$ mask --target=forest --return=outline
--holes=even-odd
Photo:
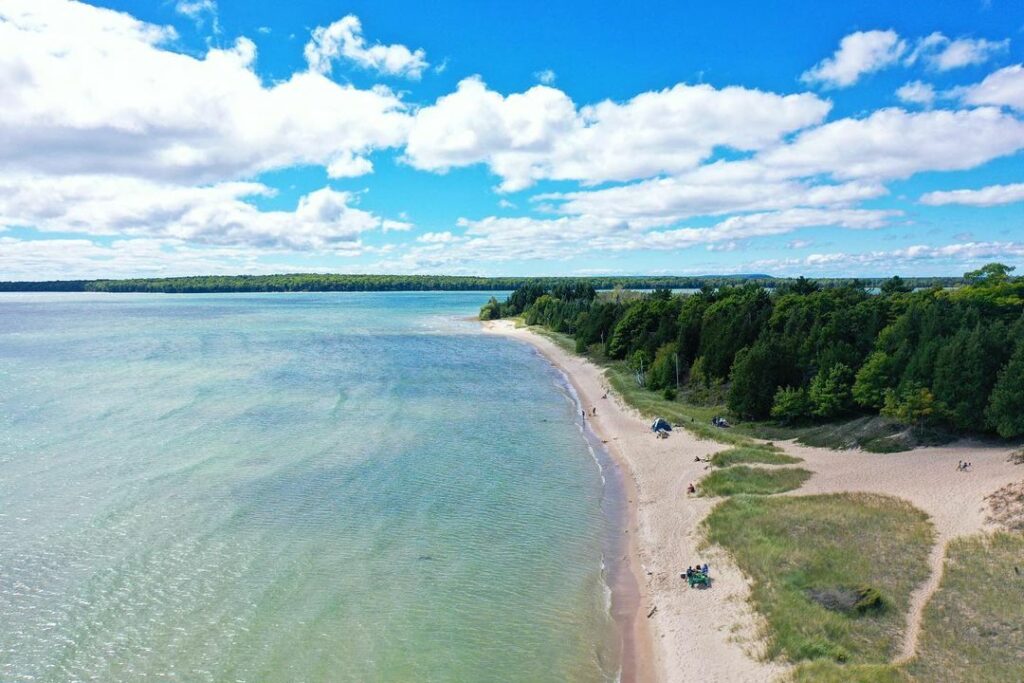
[[[779,283],[771,290],[753,282],[706,286],[694,294],[674,294],[665,288],[641,294],[619,289],[601,293],[588,281],[524,284],[502,302],[493,297],[480,310],[481,319],[521,316],[528,323],[573,337],[577,351],[607,360],[625,362],[642,385],[674,398],[677,391],[721,398],[735,417],[791,424],[822,422],[858,415],[883,415],[909,425],[939,425],[957,432],[986,432],[1008,438],[1024,435],[1024,278],[1012,276],[1013,268],[995,262],[964,275],[961,287],[916,289],[897,275],[872,288],[859,281],[820,282],[801,278]]]
[[[300,273],[296,274],[201,276],[158,278],[0,282],[0,291],[26,291],[186,293],[345,291],[509,291],[528,285],[549,290],[560,285],[584,282],[599,290],[620,287],[632,289],[699,289],[703,287],[718,287],[741,282],[772,288],[786,284],[788,280],[760,274],[685,276],[604,276],[583,278],[553,277],[494,277],[427,275],[315,274]],[[959,278],[922,278],[912,281],[914,287],[951,286],[959,283]],[[842,280],[820,281],[830,286],[846,281]],[[877,286],[881,282],[867,281],[869,285]]]

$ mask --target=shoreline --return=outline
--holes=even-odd
[[[623,651],[621,682],[651,683],[684,680],[696,675],[705,680],[756,681],[770,680],[783,670],[779,665],[757,661],[750,651],[760,649],[755,616],[747,605],[748,583],[724,553],[702,550],[699,524],[717,500],[689,497],[685,493],[687,484],[703,476],[705,463],[694,462],[694,455],[704,457],[727,446],[714,442],[702,441],[680,428],[668,439],[655,439],[646,420],[611,391],[601,368],[582,357],[564,351],[551,340],[506,321],[487,321],[482,325],[485,332],[527,343],[567,378],[587,413],[586,426],[594,433],[621,472],[627,506],[626,563],[639,593],[634,601],[620,594],[618,605],[613,588],[613,607],[632,613],[617,615],[620,625],[631,621],[631,627],[621,632]],[[690,590],[678,575],[697,560],[710,562],[713,578],[724,584],[712,590]]]
[[[635,495],[633,482],[624,463],[613,455],[607,444],[593,428],[590,420],[580,419],[577,423],[599,467],[607,496],[602,499],[601,508],[610,525],[605,543],[605,581],[611,595],[609,613],[616,626],[619,638],[619,683],[652,683],[655,679],[649,669],[649,637],[640,618],[642,595],[640,585],[640,569],[633,540],[636,536],[636,522],[634,505]],[[538,348],[533,347],[534,352],[543,358],[562,379],[576,410],[584,411],[584,403],[571,376]],[[605,506],[608,500],[612,500],[613,509],[609,510]]]
[[[640,593],[631,632],[635,639],[636,677],[630,679],[624,666],[621,681],[723,680],[761,682],[782,678],[792,665],[764,659],[763,618],[750,607],[750,583],[725,551],[705,545],[700,524],[721,498],[687,496],[686,487],[704,477],[711,466],[700,460],[731,446],[697,437],[678,425],[668,439],[654,439],[647,420],[612,391],[600,366],[557,345],[553,340],[505,320],[483,322],[484,331],[528,344],[567,377],[588,414],[586,421],[624,475],[628,505],[628,562]],[[914,591],[896,663],[906,662],[916,651],[922,613],[941,577],[946,544],[953,539],[996,529],[986,517],[986,495],[1020,478],[1020,470],[1007,459],[1014,447],[985,445],[965,439],[948,445],[888,454],[810,447],[791,442],[777,443],[789,454],[802,458],[800,466],[812,471],[812,478],[800,488],[780,495],[805,495],[863,492],[894,496],[925,512],[937,530],[931,558],[931,576]],[[704,561],[710,564],[713,590],[688,590],[678,574],[688,566]],[[959,473],[954,465],[962,458],[975,463],[970,474]]]

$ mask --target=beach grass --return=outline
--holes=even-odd
[[[711,464],[717,467],[727,467],[738,464],[749,464],[753,463],[775,465],[784,465],[797,463],[803,460],[797,457],[788,455],[780,451],[777,447],[758,446],[756,447],[735,447],[714,454],[711,459]]]
[[[769,495],[797,489],[811,476],[812,472],[801,468],[788,468],[770,469],[738,465],[712,472],[700,481],[698,489],[702,496],[730,496],[743,494],[758,495]]]
[[[907,683],[911,680],[899,666],[885,664],[873,665],[846,665],[830,661],[819,661],[806,663],[799,666],[793,671],[791,679],[794,683]]]
[[[1024,533],[999,532],[991,535],[979,535],[952,540],[948,546],[943,577],[939,588],[925,609],[917,658],[908,664],[907,671],[917,681],[981,682],[1024,681]]]
[[[754,608],[765,618],[766,656],[796,662],[821,660],[851,665],[886,664],[898,650],[912,591],[928,577],[928,557],[934,538],[934,528],[924,513],[898,498],[871,494],[836,494],[793,497],[737,496],[720,503],[704,522],[707,542],[727,549],[752,583],[751,600]]]
[[[826,422],[801,425],[783,425],[768,421],[738,422],[735,430],[754,437],[764,439],[787,440],[793,439],[808,446],[838,449],[860,448],[869,452],[886,453],[906,451],[921,446],[934,446],[946,444],[954,438],[951,433],[936,428],[907,426],[892,419],[877,415],[873,416],[863,416]]]

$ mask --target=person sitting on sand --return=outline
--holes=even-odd
[[[702,567],[702,571],[705,576],[709,576],[709,565],[705,562]]]
[[[694,484],[692,482],[688,485],[687,492],[689,494],[694,494],[696,491]]]
[[[693,566],[689,566],[686,571],[686,575],[685,573],[687,579],[691,578],[694,572]]]

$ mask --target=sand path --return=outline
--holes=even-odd
[[[1009,455],[1015,449],[989,446],[966,440],[945,446],[924,448],[902,453],[878,454],[855,450],[840,451],[802,446],[792,442],[780,444],[786,452],[804,459],[803,466],[815,474],[795,495],[847,492],[869,492],[886,494],[906,499],[930,516],[936,531],[936,543],[929,557],[931,576],[912,596],[903,644],[895,661],[904,662],[912,658],[915,652],[924,608],[941,581],[946,545],[954,538],[987,530],[985,497],[1007,484],[1024,479],[1024,469],[1009,462]],[[971,461],[971,469],[964,472],[956,470],[959,460]]]
[[[529,343],[569,377],[585,408],[597,407],[597,415],[588,419],[592,428],[631,477],[634,515],[629,532],[642,602],[635,623],[634,639],[638,645],[638,681],[701,681],[758,682],[776,679],[790,669],[784,664],[760,661],[759,618],[748,605],[749,584],[728,555],[719,550],[701,551],[700,523],[720,500],[687,496],[685,487],[707,475],[707,464],[693,461],[729,447],[700,439],[679,428],[667,440],[654,439],[648,421],[610,392],[602,369],[584,358],[567,352],[548,338],[514,326],[509,320],[486,323],[485,330]],[[1001,487],[1024,477],[1024,469],[1007,462],[1011,449],[986,446],[966,441],[947,446],[894,454],[878,454],[807,447],[791,442],[778,444],[788,453],[801,457],[814,476],[793,495],[863,491],[894,495],[908,500],[931,516],[938,541],[930,557],[932,577],[914,593],[900,660],[913,657],[924,607],[940,581],[946,543],[952,538],[986,529],[984,497]],[[714,590],[690,590],[678,574],[688,565],[706,561],[710,564]],[[974,462],[970,472],[956,470],[958,459]]]

